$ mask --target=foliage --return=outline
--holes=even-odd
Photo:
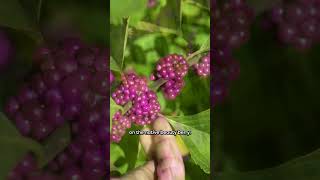
[[[127,71],[133,70],[139,74],[149,77],[154,70],[156,62],[161,58],[169,54],[180,54],[187,58],[191,64],[198,62],[200,57],[208,53],[210,46],[210,25],[209,6],[204,1],[162,0],[153,8],[147,8],[147,3],[143,4],[144,0],[138,0],[134,6],[142,5],[136,9],[144,9],[143,16],[139,13],[130,10],[126,11],[111,12],[111,19],[116,20],[111,22],[111,58],[111,68],[118,77]],[[190,68],[189,72],[185,80],[186,84],[181,94],[175,100],[171,101],[166,100],[161,92],[157,93],[158,99],[161,105],[161,112],[168,120],[175,130],[188,130],[192,131],[192,135],[188,136],[181,136],[182,142],[189,149],[185,152],[190,152],[189,159],[184,163],[189,164],[186,169],[187,177],[192,179],[198,177],[200,173],[205,179],[209,179],[210,169],[210,105],[209,98],[210,94],[209,83],[209,78],[205,79],[199,78]],[[134,168],[145,163],[147,159],[137,137],[126,135],[119,145],[112,143],[111,154],[113,174],[124,174]],[[153,90],[157,90],[166,81],[156,81],[148,84]],[[130,9],[130,3],[120,0],[114,1],[124,9]],[[115,103],[111,101],[111,108],[114,107],[110,112],[116,112],[117,107],[112,105]],[[139,128],[135,126],[127,131]],[[117,83],[112,85],[112,90],[116,85]],[[111,113],[110,118],[114,115]]]

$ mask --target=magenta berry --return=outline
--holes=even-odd
[[[233,49],[237,48],[246,43],[249,39],[249,35],[250,27],[253,21],[253,9],[249,8],[245,1],[241,0],[242,1],[236,0],[229,0],[216,7],[213,11],[213,24],[214,34],[213,32],[214,45],[213,43],[214,48],[220,48],[225,47]]]
[[[160,105],[157,99],[156,95],[153,91],[149,90],[149,91],[141,93],[135,98],[134,98],[132,102],[132,106],[128,111],[126,114],[132,122],[133,122],[138,125],[142,125],[151,124],[152,122],[158,118],[158,114],[160,111]]]
[[[146,78],[137,76],[137,75],[133,73],[129,73],[122,77],[122,82],[118,88],[112,93],[112,97],[115,102],[119,105],[124,105],[130,101],[137,97],[137,95],[148,90]]]
[[[120,111],[114,115],[113,120],[112,136],[111,138],[113,142],[120,142],[121,138],[125,132],[126,127],[130,127],[131,122],[140,125],[144,125],[149,124],[158,118],[158,114],[160,111],[160,105],[157,99],[156,93],[148,88],[145,77],[141,77],[132,72],[131,73],[125,74],[122,78],[122,82],[115,90],[112,95],[113,100],[119,105],[123,106],[130,102],[131,102],[131,106],[127,112],[123,115],[121,115]],[[119,123],[122,124],[124,125],[119,125]]]
[[[213,86],[211,89],[211,101],[213,105],[214,106],[223,102],[228,95],[230,84],[230,83],[238,78],[240,73],[240,66],[239,62],[235,60],[230,56],[228,55],[229,50],[225,49],[220,49],[217,51],[213,52],[213,57],[214,57],[213,61],[212,74],[212,82]]]
[[[186,75],[188,71],[189,66],[186,60],[180,55],[172,54],[160,59],[157,63],[154,78],[151,74],[151,78],[156,80],[157,79],[164,79],[168,81],[161,87],[162,92],[163,91],[164,95],[167,99],[172,100],[176,98],[181,92],[183,87],[184,87],[184,83],[183,79]]]
[[[66,39],[60,46],[51,48],[43,47],[36,53],[35,58],[39,60],[40,72],[33,74],[31,78],[18,90],[18,94],[10,98],[5,105],[5,112],[9,119],[12,119],[20,134],[36,140],[42,142],[58,128],[66,123],[70,123],[72,136],[70,145],[62,152],[57,155],[45,168],[41,169],[29,168],[28,161],[21,161],[22,165],[19,165],[10,172],[7,179],[54,180],[67,178],[76,179],[103,179],[108,170],[106,169],[107,159],[106,155],[102,153],[102,149],[110,142],[110,138],[109,131],[110,127],[106,120],[109,116],[106,111],[108,105],[106,100],[109,90],[106,67],[108,63],[108,55],[105,50],[102,50],[95,47],[85,47],[83,43],[76,39]],[[85,169],[93,169],[85,173]],[[85,161],[90,162],[89,164],[83,163]],[[88,176],[93,174],[95,178]]]
[[[201,76],[205,77],[209,75],[210,75],[210,52],[209,54],[201,58],[200,62],[194,65],[194,67],[198,75]]]
[[[112,119],[112,128],[111,137],[111,141],[116,142],[120,142],[120,141],[122,137],[125,133],[126,129],[131,127],[131,123],[128,117],[121,115],[121,112],[119,111],[117,111],[114,115]]]
[[[303,51],[310,49],[312,46],[320,41],[320,34],[319,36],[320,28],[320,21],[319,17],[320,3],[317,1],[312,1],[297,0],[295,1],[286,2],[279,6],[274,7],[269,13],[271,21],[276,28],[277,29],[278,39],[283,43],[291,46],[298,50]]]

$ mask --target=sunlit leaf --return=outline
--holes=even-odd
[[[188,131],[192,133],[191,135],[183,135],[181,136],[185,144],[188,148],[190,152],[191,157],[196,164],[200,166],[203,171],[210,174],[210,109],[194,115],[186,116],[174,116],[166,117],[170,123],[174,128],[176,130]]]
[[[119,68],[122,70],[124,62],[124,57],[127,43],[128,33],[129,22],[129,18],[125,19],[123,19],[123,24],[115,26],[116,25],[111,25],[110,29],[111,45],[110,49],[111,55],[114,59]]]
[[[124,152],[118,144],[112,143],[110,145],[110,171],[116,171],[120,173],[120,174],[124,174],[127,171],[128,167],[128,163],[125,162],[125,154]]]
[[[137,23],[139,20],[143,18],[144,14],[144,10],[146,9],[147,5],[147,0],[111,0],[110,3],[110,19],[111,23],[115,25],[119,25],[122,23],[122,19],[124,18],[131,17],[131,19],[130,23],[133,24]]]
[[[159,26],[177,30],[179,31],[181,28],[182,17],[181,0],[168,0],[166,4],[163,8],[161,8],[160,12],[156,21]]]

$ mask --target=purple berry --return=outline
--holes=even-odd
[[[107,72],[97,72],[93,77],[91,82],[91,86],[94,91],[99,94],[103,96],[107,96],[108,94],[109,87],[108,80]]]
[[[30,101],[28,102],[23,104],[22,112],[24,116],[28,119],[32,121],[41,121],[43,120],[44,112],[42,105],[40,104],[36,101]]]
[[[65,180],[84,180],[83,174],[79,168],[71,167],[67,168],[63,173],[63,177],[64,175]]]
[[[13,97],[11,98],[7,101],[7,102],[5,106],[5,113],[10,117],[14,116],[14,115],[19,109],[20,105],[17,99]]]
[[[61,126],[64,122],[65,120],[63,116],[62,115],[61,109],[60,106],[56,105],[52,105],[54,106],[50,106],[46,108],[46,113],[45,115],[46,119],[48,122],[49,123],[55,126]]]
[[[39,141],[43,140],[45,138],[51,133],[53,128],[50,124],[43,122],[39,121],[41,122],[32,122],[32,137]]]
[[[46,105],[58,105],[63,103],[63,98],[61,93],[59,89],[58,88],[54,88],[49,90],[48,90],[45,95],[45,99]]]
[[[134,122],[138,125],[143,125],[150,124],[155,120],[158,118],[158,114],[160,111],[160,105],[154,92],[150,90],[150,91],[139,94],[132,102],[132,106],[128,111],[126,114],[132,122]]]
[[[95,55],[93,51],[90,49],[80,49],[77,54],[76,57],[76,58],[80,65],[88,67],[93,65],[95,59]]]
[[[24,160],[20,161],[16,168],[21,174],[25,175],[30,172],[35,171],[37,168],[37,164],[35,159],[31,154],[27,154],[23,159]]]
[[[117,111],[114,115],[112,119],[112,123],[111,140],[112,142],[116,142],[116,143],[120,142],[122,137],[125,133],[126,129],[130,128],[131,127],[131,123],[129,119],[125,116],[122,116],[120,111]]]
[[[60,72],[57,70],[47,70],[49,71],[45,71],[43,76],[44,80],[45,83],[47,87],[52,88],[56,87],[62,78],[61,72]]]
[[[312,46],[320,41],[320,34],[319,36],[320,28],[320,20],[319,16],[320,4],[318,1],[308,0],[297,0],[295,1],[285,2],[280,6],[274,7],[271,11],[271,17],[274,24],[277,29],[279,39],[282,42],[293,47],[298,50],[303,51],[310,49]]]
[[[28,87],[26,86],[25,86],[21,88],[19,92],[17,97],[20,104],[22,104],[26,102],[37,98],[38,96],[35,91],[34,91]]]
[[[184,85],[184,83],[183,79],[186,75],[188,71],[189,66],[187,62],[182,56],[174,54],[172,54],[160,59],[157,64],[156,67],[156,71],[155,73],[156,79],[164,79],[168,81],[161,88],[163,92],[165,97],[170,100],[172,100],[176,98],[181,92]]]
[[[203,76],[205,77],[209,75],[210,75],[210,52],[209,54],[201,58],[200,62],[194,65],[194,69],[195,68],[197,73],[199,76]]]
[[[40,95],[41,95],[45,92],[47,88],[42,76],[39,74],[38,74],[34,76],[31,83],[31,86],[36,92],[37,93]]]

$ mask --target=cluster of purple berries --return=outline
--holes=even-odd
[[[236,79],[239,74],[240,70],[239,62],[233,59],[231,54],[234,49],[238,48],[249,40],[251,26],[254,20],[254,13],[252,9],[246,4],[245,0],[228,0],[219,4],[218,2],[213,11],[213,59],[213,71],[212,77],[213,81],[212,96],[212,101],[214,106],[218,103],[220,103],[224,100],[228,93],[230,84],[232,80]]]
[[[282,5],[275,7],[271,10],[270,15],[272,23],[277,26],[278,36],[281,42],[291,45],[297,49],[302,51],[311,48],[313,44],[320,42],[320,0],[296,0],[295,2],[282,4]]]
[[[121,113],[121,111],[117,111],[114,115],[112,121],[112,127],[111,138],[113,142],[117,142],[117,143],[121,141],[122,136],[125,134],[126,130],[127,129],[131,127],[131,122],[127,116],[123,116]]]
[[[157,64],[155,74],[151,75],[151,80],[155,80],[162,79],[167,80],[167,81],[161,88],[165,98],[171,100],[175,99],[181,92],[185,84],[183,79],[186,75],[188,71],[189,66],[187,61],[185,60],[183,56],[175,54],[172,54],[167,56],[160,59]]]
[[[36,61],[41,62],[40,67],[41,71],[33,76],[29,82],[23,85],[16,96],[9,99],[6,105],[5,111],[8,117],[12,119],[17,128],[23,136],[30,137],[38,141],[42,142],[57,128],[66,123],[71,124],[72,138],[71,142],[66,149],[55,157],[45,168],[41,170],[37,168],[31,155],[27,155],[25,159],[9,174],[8,180],[27,179],[36,179],[36,177],[42,179],[64,179],[69,180],[73,179],[82,180],[99,180],[107,176],[109,163],[108,165],[109,151],[107,147],[109,140],[109,136],[108,111],[109,86],[108,75],[110,73],[108,69],[108,50],[87,46],[77,39],[70,38],[63,41],[58,47],[50,48],[40,48],[35,57],[40,58]]]
[[[124,134],[125,130],[131,127],[131,123],[134,123],[138,125],[144,125],[149,124],[156,120],[160,111],[160,105],[154,92],[148,88],[147,83],[147,78],[138,76],[134,73],[128,73],[122,77],[122,82],[112,94],[112,99],[119,105],[124,106],[131,101],[131,106],[128,110],[123,116],[120,111],[116,112],[112,120],[112,125],[111,140],[114,142],[119,142]]]
[[[250,27],[253,21],[254,16],[252,9],[248,7],[244,0],[229,0],[217,5],[213,10],[213,28],[212,26],[213,32],[213,47],[216,48],[222,48],[220,47],[233,49],[239,47],[248,41],[250,33]]]
[[[226,49],[222,49],[217,51],[213,55],[213,60],[212,77],[212,81],[213,85],[211,89],[211,101],[214,107],[218,104],[223,102],[223,100],[227,97],[231,82],[237,79],[240,73],[240,65],[238,61],[234,59],[233,58],[230,53],[231,52]]]
[[[202,57],[200,61],[196,64],[194,66],[195,69],[197,74],[201,77],[206,77],[210,75],[210,53],[206,54],[208,55]]]

